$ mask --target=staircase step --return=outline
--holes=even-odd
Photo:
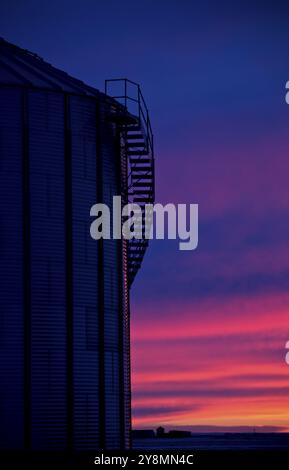
[[[135,198],[134,201],[135,203],[142,202],[147,203],[151,203],[153,202],[151,197],[146,197],[148,198]]]
[[[131,167],[134,172],[141,172],[139,171],[145,172],[152,171],[152,166],[147,165],[145,166],[138,165],[134,165]]]
[[[136,257],[135,255],[135,257],[131,259],[131,267],[134,268],[137,266],[139,266],[141,264],[143,256],[141,257]]]
[[[136,181],[138,182],[133,183],[134,188],[146,188],[152,189],[153,187],[152,182],[142,182]],[[142,189],[144,190],[146,189]]]
[[[141,158],[131,158],[130,161],[131,164],[142,164],[140,163],[147,164],[151,164],[152,162],[152,160],[148,158],[143,158],[139,157]]]
[[[137,273],[139,269],[139,268],[135,269],[130,269],[129,271],[130,279],[131,279],[130,283],[132,283],[133,279],[134,281],[135,276]]]
[[[139,269],[140,268],[140,264],[139,263],[136,267],[135,265],[130,266],[129,270],[130,274],[135,275]]]
[[[150,195],[154,194],[153,193],[152,189],[148,190],[134,190],[134,195],[141,195],[139,194],[143,195],[145,193]]]
[[[141,263],[144,256],[145,250],[146,252],[146,248],[145,246],[143,250],[142,248],[142,250],[138,252],[136,251],[134,256],[132,258],[133,261],[135,261],[134,265],[139,264]]]
[[[152,180],[152,175],[144,174],[140,174],[142,175],[136,174],[138,175],[133,174],[133,170],[131,176],[132,180],[141,180],[139,179],[148,180]]]
[[[143,249],[138,250],[140,251],[135,250],[130,253],[130,258],[134,261],[138,262],[142,255],[144,254],[146,247],[141,248]],[[133,239],[130,241],[140,241],[142,240]]]
[[[131,268],[130,266],[130,270],[132,273],[136,273],[140,267],[142,262],[143,256],[142,259],[139,260],[136,264],[132,264]]]
[[[132,175],[132,178],[131,185],[133,185],[133,187],[139,188],[143,188],[147,187],[152,188],[153,186],[153,180],[148,178],[144,181],[141,181],[141,179],[143,175],[139,176],[139,175],[136,176]],[[133,192],[133,188],[129,188],[132,189]]]
[[[130,134],[132,133],[128,134],[127,135],[127,140],[144,140],[144,135],[141,133]]]
[[[146,150],[128,150],[127,153],[128,156],[147,155],[148,155],[148,151]]]
[[[143,257],[143,256],[140,256],[136,257],[136,256],[130,261],[132,261],[132,265],[131,263],[132,268],[136,268],[135,267],[140,265],[142,261]],[[143,255],[143,253],[141,254]]]
[[[134,252],[137,249],[145,249],[149,242],[149,240],[145,239],[141,239],[143,240],[133,240],[133,243],[130,243],[129,246],[129,250],[131,250],[131,248]]]
[[[153,171],[149,170],[133,169],[131,172],[131,174],[139,176],[138,177],[139,180],[142,176],[146,176],[146,175],[151,177],[152,179],[152,172]]]
[[[126,126],[126,131],[129,132],[133,131],[133,132],[137,131],[141,131],[141,126],[138,124],[134,124],[136,125],[132,125]]]
[[[129,149],[130,148],[141,148],[139,147],[145,148],[146,146],[144,141],[140,142],[131,142],[127,143],[126,147]]]

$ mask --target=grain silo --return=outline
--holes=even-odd
[[[121,194],[123,203],[130,199],[142,205],[154,200],[153,143],[149,117],[139,86],[125,79],[106,82],[106,92],[102,93],[52,66],[36,55],[0,39],[0,325],[0,449],[62,450],[73,449],[82,450],[130,447],[129,289],[142,261],[148,243],[141,240],[92,240],[89,233],[91,206],[98,201],[111,206],[113,196]],[[114,99],[109,92],[115,86],[121,90]]]

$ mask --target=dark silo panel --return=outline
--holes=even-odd
[[[90,202],[97,199],[97,172],[101,169],[97,168],[97,160],[98,146],[96,130],[98,109],[94,101],[77,97],[71,97],[69,105],[70,109],[71,153],[72,195],[72,235],[73,257],[72,263],[73,313],[73,350],[72,357],[73,369],[72,373],[74,394],[73,401],[73,428],[77,449],[89,449],[99,446],[100,439],[99,422],[99,388],[100,384],[99,367],[99,309],[98,286],[100,277],[98,273],[99,256],[98,245],[91,238],[89,232],[89,221],[86,215]]]
[[[66,427],[67,415],[66,404],[66,386],[67,382],[66,359],[67,338],[66,331],[66,305],[65,220],[64,143],[64,101],[62,95],[51,92],[29,90],[25,94],[27,121],[27,157],[29,194],[24,197],[29,198],[30,213],[27,213],[27,223],[30,234],[30,274],[30,306],[31,372],[31,398],[30,402],[31,424],[31,445],[36,448],[44,448],[48,441],[51,449],[63,449],[67,438]],[[25,314],[30,315],[28,310]]]
[[[1,448],[7,449],[23,447],[24,441],[23,427],[24,423],[24,320],[23,305],[24,301],[23,284],[23,235],[22,164],[23,131],[22,118],[22,95],[21,90],[6,89],[0,88],[0,101],[1,105],[0,120],[0,255],[1,259],[0,282],[1,287],[0,306],[0,372],[1,376],[0,397],[0,413],[1,419],[0,436]]]

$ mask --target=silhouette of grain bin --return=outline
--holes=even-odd
[[[154,200],[153,147],[151,127],[147,111],[139,86],[124,79],[106,83],[106,93],[101,93],[48,64],[36,55],[0,39],[0,346],[0,449],[64,450],[71,449],[86,450],[104,448],[124,448],[130,445],[129,289],[141,264],[147,245],[144,240],[93,240],[90,236],[90,207],[98,201],[111,206],[113,195],[121,195],[123,204],[131,200],[143,205]],[[110,85],[124,87],[117,100],[107,94]],[[137,90],[132,100],[128,89]]]

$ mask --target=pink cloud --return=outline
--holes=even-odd
[[[145,311],[139,312],[133,323],[132,339],[133,343],[133,404],[135,408],[134,419],[135,426],[168,424],[175,425],[179,424],[258,425],[289,425],[289,413],[283,412],[289,407],[289,370],[285,362],[285,343],[289,334],[289,316],[288,307],[289,295],[278,296],[266,295],[248,299],[236,298],[218,301],[218,299],[202,302],[195,303],[184,302],[174,305],[164,302],[152,306],[146,305]],[[155,410],[160,406],[160,414]],[[139,411],[147,408],[147,413]],[[156,314],[161,311],[162,317]]]

